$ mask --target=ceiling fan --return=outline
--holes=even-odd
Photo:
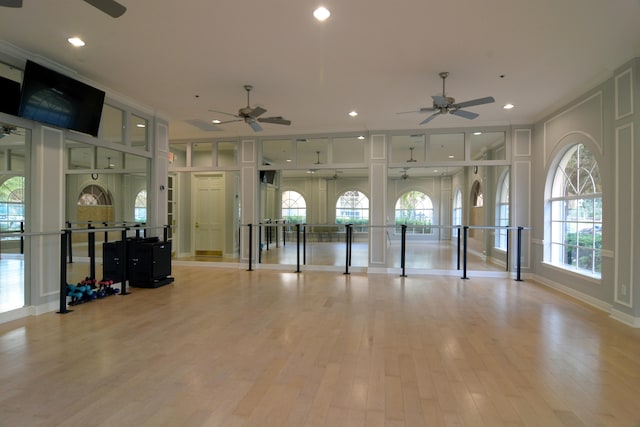
[[[97,8],[107,14],[114,18],[119,17],[125,13],[126,7],[122,5],[114,0],[83,0],[86,2]],[[21,8],[23,1],[21,0],[0,0],[0,6],[17,8]]]
[[[263,130],[259,123],[268,123],[284,125],[290,125],[291,121],[283,118],[282,116],[264,117],[265,118],[259,117],[268,110],[258,106],[253,109],[250,105],[250,92],[254,87],[250,85],[243,85],[247,93],[247,106],[239,109],[238,114],[233,114],[225,112],[213,110],[209,110],[209,111],[234,117],[236,119],[218,122],[214,121],[215,124],[222,124],[234,122],[243,121],[249,125],[255,132],[259,132]]]
[[[454,98],[446,96],[445,89],[445,81],[449,74],[449,72],[440,72],[439,75],[441,77],[443,86],[442,96],[432,96],[434,106],[421,108],[416,111],[401,112],[397,114],[412,113],[424,113],[431,112],[433,113],[421,122],[420,125],[427,124],[437,116],[439,115],[448,113],[468,119],[474,119],[479,116],[479,114],[461,109],[468,107],[496,102],[493,97],[485,97],[458,103],[456,103]]]
[[[18,133],[17,128],[12,126],[6,125],[0,125],[0,139],[12,135],[20,135],[20,133]]]

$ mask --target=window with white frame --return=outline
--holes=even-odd
[[[454,194],[453,203],[453,208],[452,225],[455,226],[462,225],[462,208],[463,210],[462,201],[462,193],[460,189],[457,189]]]
[[[146,222],[147,218],[147,190],[141,190],[137,195],[135,199],[134,206],[134,221],[140,223]]]
[[[432,234],[432,228],[430,227],[433,223],[433,204],[429,196],[422,192],[413,190],[415,191],[409,191],[401,195],[398,199],[395,206],[395,221],[396,225],[408,225],[407,230],[409,233],[428,234]]]
[[[282,213],[282,217],[287,223],[296,224],[302,224],[306,223],[306,203],[304,197],[299,193],[295,191],[284,191],[282,194],[282,202],[281,207]]]
[[[502,175],[498,184],[496,199],[496,211],[495,209],[496,220],[495,225],[499,227],[505,227],[509,226],[509,182],[510,176],[509,171],[505,171]],[[495,247],[502,250],[507,250],[508,232],[507,228],[498,228],[495,233]]]
[[[577,144],[570,147],[562,156],[556,169],[551,172],[555,174],[552,183],[550,204],[551,208],[550,224],[551,228],[550,260],[553,264],[588,275],[601,277],[602,217],[602,184],[597,162],[591,151],[582,144]]]
[[[24,210],[25,178],[21,176],[14,176],[3,182],[0,186],[0,231],[21,231],[21,224],[23,224],[25,219],[24,214]]]
[[[352,190],[346,191],[338,198],[336,205],[336,224],[348,224],[359,225],[368,224],[369,220],[369,201],[366,195],[356,190]]]

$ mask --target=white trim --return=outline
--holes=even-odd
[[[594,307],[606,312],[611,313],[612,309],[612,305],[584,293],[538,275],[532,275],[530,279],[542,285],[549,287]]]
[[[622,186],[628,190],[630,200],[631,212],[624,212],[630,218],[635,218],[635,210],[634,183],[635,177],[633,164],[635,156],[634,149],[634,127],[633,122],[626,125],[615,128],[615,143],[616,147],[615,166],[616,173],[615,182],[615,212],[616,217],[615,226],[615,252],[619,254],[624,253],[624,249],[620,247],[620,220],[621,210],[619,205],[622,196],[621,191]],[[620,170],[620,142],[619,138],[621,131],[628,128],[630,129],[630,148],[631,154],[629,157],[631,163],[630,176],[626,179],[624,183],[620,182],[621,175]],[[614,263],[614,301],[619,304],[633,309],[633,283],[626,284],[628,291],[628,300],[624,301],[619,299],[620,291],[619,275],[620,271],[620,258],[616,257]],[[629,274],[630,282],[634,280],[634,246],[633,241],[628,249],[629,253],[630,269]],[[629,235],[633,237],[635,232],[634,222],[632,219],[629,223],[630,230],[628,230]]]
[[[514,133],[515,133],[515,142],[514,157],[531,157],[531,129],[516,129]],[[528,151],[519,152],[518,149],[519,144],[518,143],[518,133],[526,133],[528,134],[526,147]]]
[[[633,115],[634,111],[634,102],[633,79],[632,68],[630,67],[616,76],[615,76],[614,80],[614,84],[615,90],[614,89],[615,103],[615,120],[619,120],[629,116]],[[629,95],[630,99],[629,112],[624,114],[620,115],[619,106],[619,80],[626,75],[629,75]]]
[[[634,328],[640,328],[640,317],[635,317],[631,315],[627,314],[613,308],[611,311],[610,317],[622,323]]]
[[[578,279],[582,280],[586,280],[595,284],[598,285],[602,284],[602,277],[598,277],[581,273],[574,269],[569,269],[556,264],[551,263],[546,261],[540,263],[545,266],[566,274],[568,274]]]

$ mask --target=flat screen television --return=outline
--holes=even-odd
[[[97,137],[104,102],[105,92],[97,89],[35,63],[31,61],[27,61],[23,77],[23,81],[18,116],[43,123],[92,135]]]

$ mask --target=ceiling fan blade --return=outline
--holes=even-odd
[[[481,98],[454,104],[453,106],[458,109],[473,106],[491,103],[495,102],[495,99],[492,97],[484,97],[486,98]]]
[[[247,123],[254,131],[255,132],[259,132],[263,130],[262,128],[257,121],[253,120],[248,120]]]
[[[474,119],[479,116],[479,114],[472,112],[458,109],[456,110],[452,110],[451,113],[452,114],[468,119]]]
[[[423,107],[417,110],[408,111],[398,112],[395,114],[399,114],[418,113],[423,113],[436,111],[437,110],[432,107]]]
[[[0,6],[9,7],[18,8],[22,7],[22,0],[0,0]]]
[[[418,123],[421,125],[429,123],[432,120],[438,115],[441,113],[437,112],[424,119],[422,122]]]
[[[268,123],[286,125],[290,125],[292,121],[283,118],[282,116],[274,116],[276,117],[258,118],[257,120],[262,123]]]
[[[114,18],[117,18],[123,15],[126,12],[127,8],[114,0],[83,0],[88,3]]]
[[[266,112],[267,110],[261,107],[256,107],[247,115],[252,118],[256,118]]]
[[[225,124],[235,122],[245,121],[243,119],[239,118],[237,119],[233,120],[221,121],[220,123],[216,123],[213,125]]]
[[[207,110],[210,112],[219,113],[217,114],[222,114],[238,118],[240,118],[241,117],[235,114],[220,111],[212,110]]]
[[[445,98],[441,96],[432,96],[432,98],[434,102],[434,104],[440,107],[446,107],[448,104],[448,100]]]

